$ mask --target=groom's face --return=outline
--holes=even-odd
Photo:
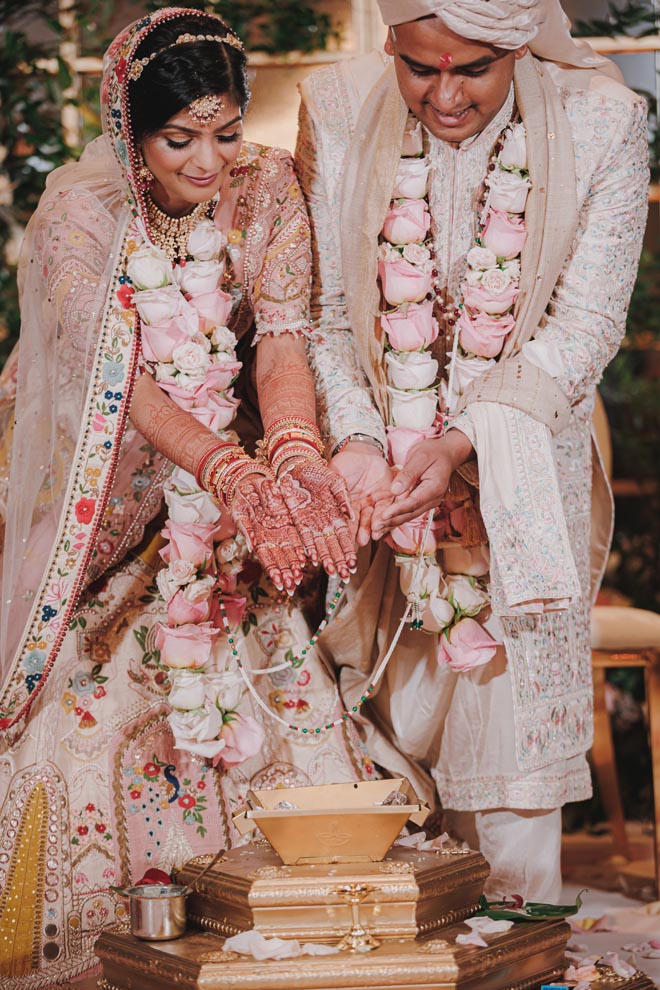
[[[447,142],[458,143],[478,133],[486,127],[502,107],[507,97],[513,77],[515,61],[526,53],[526,46],[511,52],[461,37],[447,28],[438,17],[429,17],[399,25],[390,30],[385,50],[393,56],[400,91],[409,108],[434,136]]]

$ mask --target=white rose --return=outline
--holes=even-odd
[[[468,284],[472,285],[476,285],[481,283],[484,274],[484,270],[470,268],[468,267],[465,274],[465,278]]]
[[[498,158],[503,165],[512,168],[527,169],[527,153],[525,129],[523,123],[516,123],[507,128],[504,135],[503,147]]]
[[[465,575],[447,575],[446,580],[448,597],[465,615],[472,616],[478,614],[489,601],[487,594],[481,589],[475,579]]]
[[[438,368],[438,363],[429,352],[401,352],[391,351],[386,354],[386,361],[392,383],[398,389],[414,389],[419,390],[429,388],[434,382],[437,376]]]
[[[209,597],[215,586],[215,577],[211,575],[206,576],[190,583],[184,588],[183,595],[183,599],[189,604],[196,604],[208,600]]]
[[[445,627],[451,623],[454,617],[454,609],[450,602],[439,594],[435,593],[423,601],[422,621],[424,630],[431,632],[441,632]]]
[[[169,512],[169,518],[175,523],[214,524],[219,520],[221,513],[220,508],[208,493],[200,490],[192,476],[187,476],[192,479],[192,485],[188,484],[177,476],[173,475],[168,480],[164,486],[164,496]]]
[[[521,267],[519,259],[515,258],[516,259],[504,260],[502,263],[502,268],[511,278],[513,280],[519,279],[521,271]]]
[[[164,322],[185,314],[187,309],[192,309],[182,295],[180,290],[175,285],[167,285],[157,289],[136,291],[133,297],[133,301],[142,320],[148,324]]]
[[[428,429],[432,425],[435,418],[438,398],[437,393],[434,389],[423,391],[404,391],[388,386],[390,396],[392,424],[396,426],[422,430]]]
[[[217,228],[212,220],[207,219],[201,221],[191,233],[187,243],[187,253],[192,256],[198,261],[207,261],[217,259],[220,252],[225,246],[227,242],[226,236]]]
[[[410,157],[422,154],[423,150],[423,138],[421,121],[415,121],[409,120],[404,134],[401,152],[403,156]]]
[[[515,172],[509,172],[502,170],[495,170],[488,180],[490,191],[487,204],[493,209],[521,215],[525,209],[530,183],[527,178],[523,178]]]
[[[173,364],[160,362],[156,364],[155,373],[156,382],[167,380],[172,378],[176,372],[176,368]]]
[[[493,251],[487,248],[479,247],[474,247],[467,253],[467,262],[473,269],[484,270],[489,269],[497,266],[497,258]]]
[[[456,545],[443,548],[443,565],[446,572],[463,574],[478,577],[484,576],[489,572],[490,564],[489,550],[487,546],[481,545],[474,547],[464,547]]]
[[[423,244],[407,244],[403,250],[403,258],[410,263],[416,265],[423,266],[431,259],[430,251]]]
[[[219,673],[212,673],[208,675],[208,693],[218,707],[226,711],[237,710],[246,689],[243,679],[239,672],[227,670]]]
[[[174,747],[208,758],[215,758],[226,745],[225,740],[216,739],[222,728],[222,713],[215,705],[211,706],[207,704],[202,711],[197,710],[193,712],[172,711],[167,718],[174,736]]]
[[[195,577],[196,571],[195,567],[191,562],[183,560],[177,560],[171,562],[168,567],[161,569],[156,576],[156,581],[160,594],[166,602],[169,602],[180,587],[188,583]]]
[[[233,353],[237,345],[237,339],[234,333],[225,326],[216,326],[211,336],[211,343],[218,351],[231,353],[233,359]]]
[[[378,252],[378,260],[385,262],[397,261],[400,260],[401,254],[388,242],[384,241],[379,245]]]
[[[426,196],[429,166],[426,160],[422,158],[409,158],[400,161],[394,188],[392,192],[392,199],[421,199]]]
[[[427,555],[421,558],[416,556],[396,555],[395,559],[399,570],[399,580],[402,593],[406,596],[413,590],[420,597],[427,597],[437,592],[442,583],[442,576],[440,568],[434,556]]]
[[[207,693],[206,678],[202,672],[183,669],[171,669],[169,675],[172,687],[168,697],[168,702],[172,708],[189,711],[202,707]]]
[[[470,384],[476,379],[480,377],[488,370],[496,364],[496,359],[487,359],[476,357],[469,358],[456,354],[454,361],[454,370],[453,389],[455,394],[462,395]],[[446,369],[449,371],[449,364]]]
[[[177,267],[174,272],[175,279],[180,288],[189,295],[199,295],[217,290],[224,266],[214,259],[207,261],[193,261]]]
[[[494,294],[501,294],[513,281],[510,272],[498,268],[490,269],[483,273],[481,283],[485,289]]]
[[[169,567],[173,580],[176,580],[180,585],[184,585],[193,579],[196,573],[196,568],[194,564],[186,560],[180,559],[170,562]]]
[[[209,355],[201,345],[190,341],[175,348],[172,355],[174,364],[177,370],[191,378],[200,378],[204,377],[209,367]]]
[[[157,289],[172,283],[172,264],[166,253],[155,247],[137,250],[129,257],[127,265],[127,274],[137,289],[144,290]]]

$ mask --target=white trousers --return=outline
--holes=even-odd
[[[489,900],[500,900],[504,895],[520,894],[525,900],[555,904],[559,903],[562,883],[560,858],[562,821],[560,809],[549,810],[520,810],[497,809],[484,811],[468,812],[447,810],[443,817],[443,827],[453,835],[467,842],[471,848],[479,850],[491,866],[491,872],[485,886],[485,893]]]

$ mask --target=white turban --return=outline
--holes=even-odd
[[[440,17],[447,27],[459,36],[509,50],[528,45],[532,53],[542,59],[582,68],[596,68],[609,73],[610,63],[595,53],[586,42],[574,40],[570,34],[570,23],[558,0],[377,0],[386,25],[395,25],[434,15]]]
[[[396,25],[431,15],[437,15],[452,31],[463,37],[508,49],[514,49],[529,43],[537,35],[542,18],[540,0],[378,0],[384,22],[389,25]]]

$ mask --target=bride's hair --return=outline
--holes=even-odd
[[[201,97],[209,95],[223,95],[234,101],[243,115],[250,98],[245,53],[232,44],[203,40],[177,45],[175,39],[184,34],[222,36],[233,33],[218,19],[193,15],[162,22],[147,35],[135,53],[135,60],[143,59],[158,52],[157,56],[144,67],[138,78],[129,83],[129,97],[132,127],[136,142],[159,130],[173,116]]]

